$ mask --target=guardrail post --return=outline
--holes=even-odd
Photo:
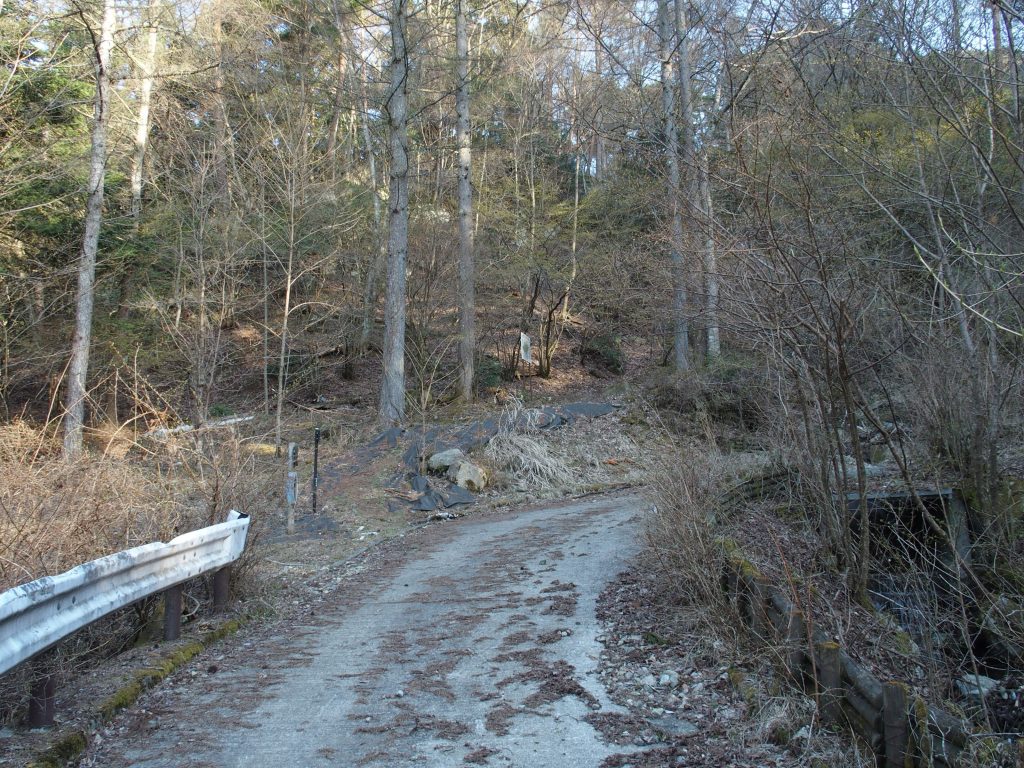
[[[44,670],[41,664],[37,664],[32,678],[29,708],[29,727],[34,728],[53,727],[55,718],[56,677],[52,672]]]
[[[180,584],[167,589],[164,593],[165,604],[164,609],[164,641],[172,641],[180,639],[182,608],[182,588]]]
[[[218,612],[225,610],[227,606],[229,597],[229,587],[230,571],[229,567],[224,567],[214,572],[213,583],[213,602],[214,610]]]
[[[319,480],[319,447],[321,439],[321,429],[318,425],[314,430],[313,468],[312,474],[311,489],[312,512],[315,516],[317,512],[317,500]]]
[[[909,741],[909,734],[907,688],[904,684],[897,682],[885,682],[883,689],[883,707],[882,712],[885,752],[885,768],[901,768],[905,767]]]

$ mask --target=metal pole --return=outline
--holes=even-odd
[[[321,437],[321,430],[318,425],[314,431],[314,448],[313,463],[312,486],[312,511],[315,515],[317,511],[317,491],[319,482],[318,461],[319,446]]]

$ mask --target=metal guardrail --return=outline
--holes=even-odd
[[[150,543],[91,561],[58,575],[45,577],[0,593],[0,675],[10,670],[113,611],[160,592],[166,592],[169,607],[177,604],[177,611],[167,610],[164,638],[176,639],[180,630],[181,583],[215,570],[214,605],[226,603],[227,594],[226,566],[238,559],[244,548],[249,525],[249,516],[232,510],[226,522],[183,534],[166,543]]]

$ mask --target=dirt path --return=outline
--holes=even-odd
[[[358,573],[346,579],[299,622],[245,633],[149,694],[96,738],[83,764],[97,766],[242,766],[404,765],[595,766],[624,748],[607,743],[586,719],[595,712],[618,713],[596,673],[601,652],[595,606],[598,595],[639,548],[639,499],[620,495],[497,516],[464,519],[422,529],[391,545]]]

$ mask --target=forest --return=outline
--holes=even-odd
[[[768,479],[785,490],[765,507],[808,523],[820,547],[814,565],[837,575],[856,603],[868,604],[879,563],[914,560],[906,547],[888,553],[855,502],[879,490],[905,495],[922,537],[957,551],[956,582],[980,613],[956,628],[977,652],[981,636],[1006,673],[1024,660],[1024,408],[1024,52],[1017,50],[1024,8],[1014,0],[970,4],[957,0],[254,0],[0,0],[0,451],[4,476],[58,477],[66,495],[101,456],[127,462],[112,474],[148,471],[147,434],[255,414],[269,446],[280,452],[296,420],[320,409],[355,408],[377,429],[444,418],[507,397],[559,397],[568,372],[585,388],[617,386],[657,408],[678,446],[709,439],[717,450],[756,448],[772,456]],[[687,474],[670,525],[691,562],[674,565],[692,577],[724,512],[721,497]],[[970,552],[958,544],[952,515],[935,509],[922,490],[952,487],[969,509]],[[192,472],[211,516],[247,484],[200,469]],[[0,546],[0,565],[7,581],[44,570],[41,542],[30,564],[13,543]],[[14,480],[1,499],[12,541],[31,538]],[[231,462],[201,443],[196,450],[221,471]],[[532,343],[532,360],[522,360],[524,333]]]

